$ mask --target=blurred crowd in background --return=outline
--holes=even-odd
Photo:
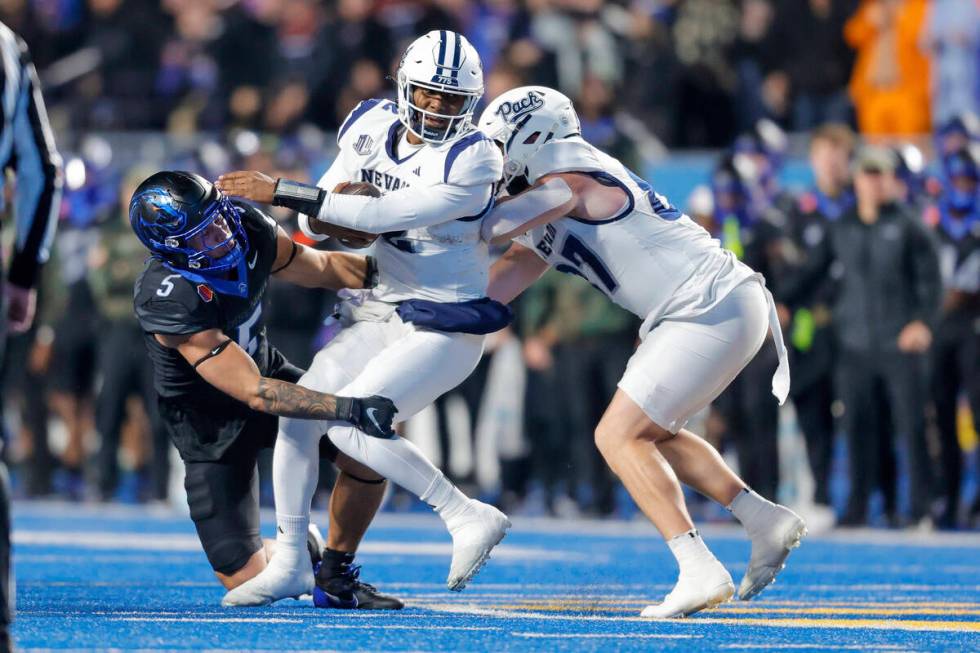
[[[432,28],[464,32],[480,53],[486,73],[486,101],[519,84],[555,86],[575,100],[584,136],[657,184],[654,166],[680,149],[697,148],[705,165],[691,178],[691,196],[670,198],[768,279],[793,353],[793,411],[780,411],[768,389],[776,357],[770,343],[694,427],[728,454],[758,492],[834,508],[840,525],[980,527],[979,460],[971,414],[980,414],[980,123],[980,4],[963,0],[646,0],[611,2],[592,0],[337,0],[17,0],[0,2],[0,19],[26,39],[38,68],[56,139],[65,159],[65,192],[53,256],[45,269],[38,320],[30,333],[11,339],[2,383],[10,457],[19,496],[157,502],[172,497],[171,448],[157,421],[149,364],[132,310],[132,286],[146,255],[128,227],[127,203],[134,186],[158,168],[192,169],[212,179],[225,170],[246,168],[308,181],[317,179],[334,155],[332,132],[360,99],[394,96],[390,75],[405,44]],[[551,271],[518,301],[514,326],[492,337],[487,354],[471,378],[406,427],[453,479],[517,512],[629,516],[635,511],[592,444],[592,433],[636,343],[638,322],[580,279]],[[266,312],[271,340],[298,366],[309,364],[335,299],[330,293],[272,283]],[[806,442],[807,492],[785,471],[787,433]],[[805,183],[783,185],[783,167],[793,162],[806,169]],[[290,232],[296,223],[288,212],[272,212]]]

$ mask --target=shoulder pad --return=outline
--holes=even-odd
[[[151,263],[138,280],[134,300],[136,317],[144,331],[170,335],[191,334],[220,326],[216,295],[210,287],[193,282],[157,263]]]
[[[257,230],[263,233],[268,232],[275,236],[278,228],[278,224],[275,220],[260,209],[250,204],[241,201],[233,200],[233,204],[241,211],[241,219],[244,227],[249,230]]]
[[[503,177],[503,158],[498,146],[481,131],[475,130],[465,136],[453,142],[446,152],[443,181],[448,184],[463,186],[497,183]]]
[[[550,173],[574,171],[601,171],[606,170],[601,161],[596,155],[592,146],[579,138],[572,137],[553,141],[545,144],[535,153],[527,163],[528,172],[527,177],[529,183],[533,184],[541,177]]]
[[[393,102],[389,100],[374,98],[361,101],[348,115],[340,126],[337,136],[337,143],[340,145],[345,142],[344,137],[349,131],[354,124],[359,122],[363,123],[366,115],[371,114],[368,119],[376,114],[382,116],[387,124],[393,118],[397,117],[397,105]]]

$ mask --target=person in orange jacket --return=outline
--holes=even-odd
[[[929,61],[919,47],[919,36],[925,20],[927,0],[864,0],[855,13],[845,24],[844,37],[849,46],[856,50],[857,54],[849,86],[850,94],[855,106],[859,131],[866,136],[907,135],[929,132],[930,127],[929,82]]]

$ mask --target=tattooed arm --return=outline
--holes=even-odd
[[[254,410],[282,416],[307,419],[348,421],[369,435],[380,437],[392,437],[392,421],[397,410],[389,399],[376,396],[361,398],[342,397],[318,392],[292,383],[262,376],[253,359],[240,347],[216,328],[192,334],[175,336],[155,334],[157,341],[165,347],[176,349],[204,380],[230,396],[246,404]]]

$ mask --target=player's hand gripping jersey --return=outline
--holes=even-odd
[[[494,187],[502,172],[502,157],[496,145],[477,129],[449,143],[416,145],[407,143],[394,101],[372,99],[360,103],[345,120],[338,135],[339,156],[318,183],[319,187],[331,192],[341,182],[367,182],[376,186],[383,195],[380,199],[328,193],[318,216],[325,221],[366,232],[383,234],[374,248],[381,275],[371,296],[387,303],[416,298],[448,303],[477,299],[485,295],[489,258],[487,245],[480,237],[480,220],[493,206]],[[304,216],[299,224],[310,237],[321,238],[310,232]]]

